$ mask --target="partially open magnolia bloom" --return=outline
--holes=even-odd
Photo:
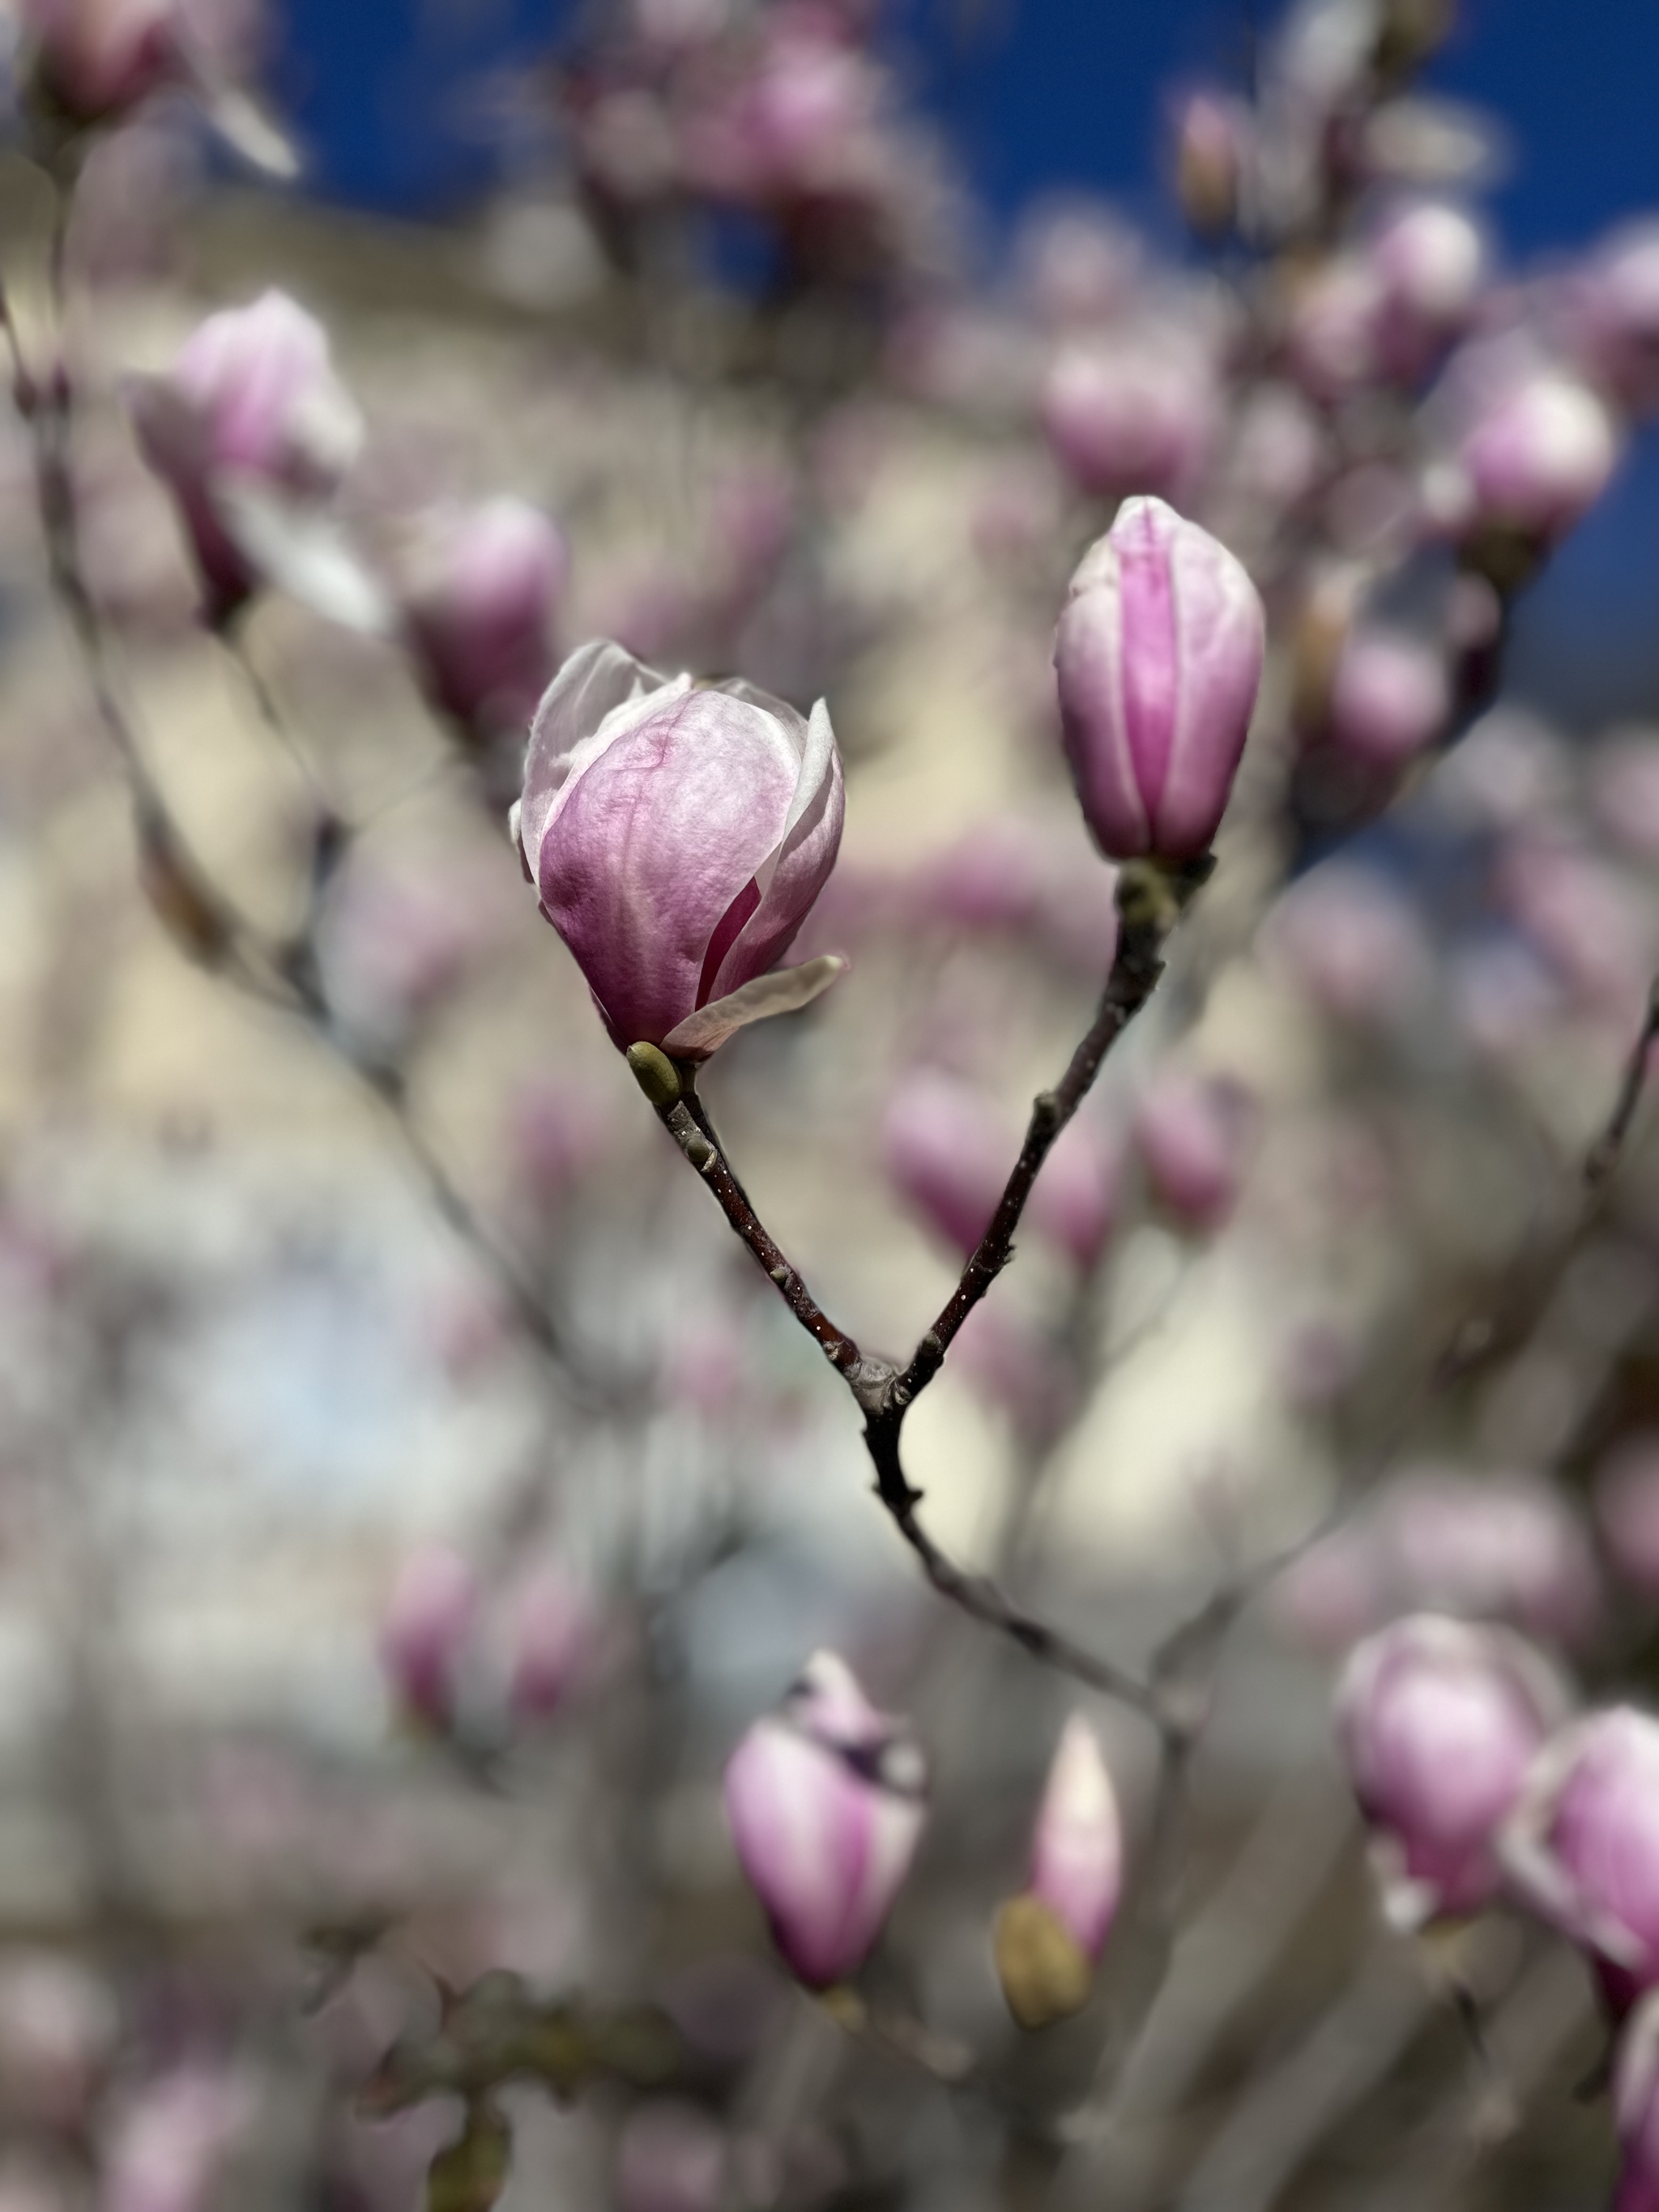
[[[925,1818],[926,1768],[921,1751],[903,1724],[871,1706],[846,1663],[831,1652],[815,1653],[778,1711],[757,1721],[739,1743],[725,1771],[725,1804],[742,1868],[768,1912],[779,1948],[795,1973],[811,1987],[825,1988],[853,1972],[872,1948],[907,1873]]]
[[[139,445],[151,468],[167,483],[179,505],[201,578],[206,618],[220,623],[236,612],[266,576],[258,542],[291,572],[303,557],[314,571],[328,556],[321,546],[299,547],[295,531],[275,521],[276,510],[303,512],[333,492],[357,451],[362,423],[354,404],[331,370],[327,331],[285,293],[270,289],[250,306],[212,314],[194,331],[167,374],[131,379],[127,394]],[[346,570],[348,592],[356,580]]]
[[[1156,497],[1126,501],[1112,529],[1089,550],[1075,574],[1057,629],[1054,657],[1065,744],[1086,822],[1107,857],[1192,860],[1207,851],[1221,820],[1244,744],[1262,671],[1265,617],[1259,594],[1242,565],[1217,539]]]
[[[1610,1995],[1622,2008],[1638,1991],[1659,1986],[1659,1721],[1630,1706],[1621,1706],[1588,1716],[1553,1741],[1535,1762],[1500,1840],[1510,1884],[1521,1899],[1596,1959]]]
[[[826,706],[819,701],[809,719],[739,678],[699,689],[688,674],[668,679],[611,641],[582,646],[561,668],[535,716],[514,832],[544,913],[575,957],[618,1048],[649,1043],[678,1060],[702,1060],[744,1023],[802,1005],[836,980],[847,963],[834,954],[771,975],[825,883],[839,848],[844,807],[842,770]]]
[[[1521,1796],[1531,1762],[1565,1711],[1565,1698],[1552,1669],[1531,1647],[1509,1632],[1424,1613],[1396,1621],[1356,1648],[1344,1668],[1335,1698],[1338,1732],[1356,1796],[1375,1834],[1374,1852],[1389,1917],[1397,1925],[1413,1929],[1440,1915],[1478,1911],[1499,1887],[1497,1831]]]

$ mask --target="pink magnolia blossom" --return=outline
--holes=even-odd
[[[1432,952],[1426,931],[1413,906],[1383,872],[1363,863],[1332,860],[1293,884],[1273,911],[1262,936],[1272,960],[1316,1006],[1336,1020],[1358,1025],[1391,1024],[1419,1006],[1433,979]]]
[[[286,294],[271,289],[248,307],[212,314],[194,331],[167,374],[131,380],[129,399],[139,444],[151,468],[167,483],[179,505],[202,581],[206,617],[222,623],[242,605],[261,580],[236,513],[238,497],[266,493],[303,502],[320,501],[337,487],[356,450],[361,427],[355,406],[331,370],[326,331]]]
[[[1146,854],[1172,860],[1191,860],[1206,851],[1220,823],[1244,743],[1261,672],[1264,631],[1262,603],[1242,566],[1217,540],[1156,498],[1126,501],[1111,531],[1090,549],[1074,576],[1057,631],[1054,656],[1066,749],[1088,824],[1103,853],[1121,860]]]
[[[1060,351],[1046,381],[1042,400],[1043,424],[1054,454],[1068,475],[1085,490],[1115,499],[1135,492],[1176,496],[1189,492],[1215,438],[1218,410],[1207,368],[1199,356],[1188,349],[1148,342],[1117,343],[1110,345],[1076,343]]]
[[[432,1543],[419,1547],[405,1561],[393,1585],[380,1629],[380,1654],[386,1674],[401,1705],[410,1713],[435,1728],[446,1727],[453,1720],[459,1675],[477,1620],[479,1590],[471,1567],[459,1553],[446,1544]]]
[[[1328,716],[1330,741],[1341,751],[1370,766],[1396,769],[1431,744],[1446,726],[1452,701],[1443,660],[1430,646],[1398,629],[1364,624],[1350,633],[1342,647],[1333,684]]]
[[[435,704],[466,732],[483,738],[505,729],[522,730],[556,671],[550,621],[568,573],[568,551],[563,535],[548,517],[522,500],[504,495],[469,511],[434,519],[416,556],[404,607],[407,634],[424,683]]]
[[[561,1710],[580,1685],[594,1650],[595,1623],[586,1597],[558,1560],[550,1560],[529,1571],[514,1591],[510,1611],[510,1704],[515,1715],[526,1720],[544,1720]]]
[[[77,123],[94,123],[121,114],[185,75],[179,42],[180,0],[20,0],[17,13],[31,47],[33,76],[52,100]]]
[[[1382,1571],[1391,1579],[1397,1603],[1419,1605],[1472,1618],[1504,1620],[1531,1634],[1569,1644],[1581,1640],[1596,1620],[1600,1595],[1596,1571],[1584,1528],[1561,1492],[1534,1476],[1503,1474],[1474,1477],[1428,1469],[1400,1479],[1383,1497],[1374,1524]]]
[[[1630,1438],[1620,1447],[1598,1474],[1595,1491],[1595,1514],[1608,1557],[1623,1581],[1647,1599],[1659,1596],[1659,1434],[1650,1432]]]
[[[1251,121],[1242,104],[1212,90],[1199,89],[1188,94],[1180,107],[1176,124],[1176,189],[1184,215],[1200,236],[1212,237],[1225,234],[1237,220],[1240,196],[1250,149]]]
[[[1530,1763],[1563,1711],[1563,1698],[1550,1668],[1527,1644],[1507,1631],[1418,1613],[1395,1622],[1358,1646],[1347,1660],[1336,1693],[1336,1726],[1356,1796],[1372,1828],[1389,1918],[1412,1928],[1441,1914],[1477,1911],[1500,1885],[1494,1833],[1520,1797]]]
[[[1620,2038],[1613,2088],[1613,2112],[1620,2152],[1620,2172],[1611,2212],[1659,2212],[1659,1992],[1644,1998],[1625,2023]]]
[[[1490,392],[1483,395],[1459,448],[1458,460],[1473,505],[1473,519],[1548,542],[1565,533],[1599,497],[1613,473],[1621,447],[1618,423],[1606,404],[1589,386],[1564,369],[1541,365],[1503,378]]]
[[[1097,1265],[1109,1239],[1119,1213],[1121,1152],[1093,1118],[1085,1114],[1076,1116],[1060,1134],[1039,1172],[1024,1217],[1083,1270]]]
[[[819,701],[810,718],[738,678],[699,689],[687,674],[670,680],[609,641],[594,641],[568,658],[541,702],[533,726],[514,831],[544,912],[574,956],[617,1047],[648,1042],[678,1058],[702,1059],[744,1022],[803,1003],[835,980],[846,963],[830,955],[769,977],[828,878],[839,846],[843,815],[842,774],[826,706]]]
[[[1134,1121],[1134,1139],[1155,1194],[1170,1213],[1188,1228],[1206,1231],[1218,1227],[1231,1211],[1239,1193],[1256,1116],[1254,1101],[1237,1084],[1184,1070],[1170,1070],[1160,1076],[1142,1100]]]
[[[1116,1794],[1095,1731],[1080,1714],[1067,1720],[1054,1757],[1033,1836],[1030,1892],[1053,1911],[1091,1962],[1099,1960],[1121,1898],[1123,1870],[1121,1826]]]
[[[1659,220],[1650,216],[1622,228],[1602,246],[1570,290],[1567,308],[1570,342],[1596,377],[1626,404],[1645,413],[1659,404]]]
[[[1401,375],[1415,375],[1468,321],[1480,291],[1487,260],[1486,240],[1479,222],[1468,209],[1450,202],[1430,199],[1413,202],[1397,209],[1386,219],[1370,240],[1368,259],[1382,288],[1378,341],[1389,367]]]
[[[1520,1899],[1595,1957],[1614,2002],[1623,2008],[1638,1991],[1659,1984],[1659,1720],[1627,1705],[1593,1713],[1564,1731],[1534,1763],[1523,1794],[1505,1825],[1501,1846],[1510,1882]]]
[[[893,1093],[883,1124],[883,1154],[888,1175],[911,1208],[943,1241],[966,1254],[975,1249],[988,1228],[1017,1156],[1017,1148],[989,1102],[973,1086],[939,1071],[923,1068],[908,1074]]]
[[[810,1986],[824,1988],[852,1973],[872,1948],[907,1873],[924,1820],[925,1765],[919,1747],[902,1723],[871,1707],[844,1661],[822,1650],[812,1656],[780,1711],[757,1722],[742,1739],[726,1770],[725,1796],[727,1815],[743,1869],[766,1908],[778,1947],[793,1972]]]

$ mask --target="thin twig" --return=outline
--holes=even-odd
[[[1182,1759],[1193,1738],[1190,1717],[1171,1681],[1146,1681],[1012,1604],[989,1579],[960,1566],[935,1542],[918,1516],[922,1497],[904,1474],[900,1437],[909,1407],[938,1372],[957,1331],[1012,1255],[1014,1236],[1038,1172],[1057,1137],[1076,1113],[1111,1047],[1151,996],[1163,972],[1162,946],[1183,908],[1212,870],[1208,858],[1182,869],[1128,866],[1119,874],[1119,945],[1097,1016],[1057,1085],[1036,1100],[1024,1143],[990,1224],[946,1305],[902,1370],[863,1353],[854,1339],[829,1317],[765,1226],[735,1173],[696,1087],[696,1068],[638,1047],[630,1062],[668,1132],[708,1185],[730,1224],[852,1391],[865,1417],[865,1439],[875,1473],[877,1494],[935,1590],[974,1619],[1006,1636],[1041,1662],[1121,1700],[1154,1722],[1170,1759]]]
[[[31,374],[4,289],[0,287],[0,327],[12,362],[15,401],[28,436],[51,587],[78,648],[99,720],[131,792],[142,880],[161,922],[191,956],[250,997],[295,1018],[380,1100],[442,1216],[497,1280],[529,1339],[579,1389],[599,1402],[633,1395],[637,1378],[585,1376],[579,1372],[554,1317],[443,1168],[410,1114],[402,1071],[367,1060],[342,1033],[319,976],[314,934],[317,884],[313,879],[310,915],[297,937],[274,942],[214,883],[185,837],[137,738],[111,666],[106,633],[83,565],[71,456],[76,394],[63,349],[64,242],[70,214],[70,193],[58,187],[50,258],[59,352],[46,385]],[[241,664],[261,714],[298,758],[266,686],[236,641],[225,642]]]

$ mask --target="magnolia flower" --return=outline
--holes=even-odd
[[[514,1713],[526,1720],[545,1719],[562,1709],[579,1684],[593,1655],[597,1626],[586,1596],[557,1560],[550,1560],[531,1571],[514,1592],[510,1621],[510,1701]]]
[[[514,830],[544,912],[574,956],[618,1048],[647,1042],[680,1060],[703,1060],[744,1024],[807,1003],[836,980],[847,963],[833,954],[770,975],[830,876],[839,845],[844,810],[842,769],[827,708],[820,700],[808,721],[785,703],[738,678],[699,689],[687,674],[669,680],[609,641],[579,647],[560,670],[536,714]]]
[[[1190,860],[1208,850],[1226,805],[1255,704],[1264,651],[1264,615],[1260,598],[1243,567],[1216,539],[1155,497],[1127,501],[1110,532],[1089,550],[1074,576],[1057,629],[1054,658],[1066,750],[1088,825],[1107,857]]]
[[[1116,1908],[1121,1887],[1122,1851],[1121,1826],[1115,1790],[1095,1732],[1079,1714],[1068,1719],[1054,1755],[1034,1833],[1030,1888],[1060,1917],[1080,1949],[1093,1961],[1099,1958]]]
[[[1596,1517],[1608,1556],[1623,1581],[1647,1599],[1659,1595],[1659,1436],[1646,1431],[1626,1440],[1597,1474],[1594,1492]]]
[[[999,1914],[995,1949],[1000,1978],[1011,2009],[1024,2027],[1040,2027],[1082,2008],[1121,1894],[1123,1842],[1115,1792],[1096,1735],[1084,1717],[1074,1714],[1067,1722],[1055,1753],[1034,1832],[1030,1887]]]
[[[1547,541],[1563,535],[1602,494],[1619,458],[1621,439],[1617,422],[1605,404],[1587,385],[1565,371],[1541,366],[1494,390],[1480,406],[1460,446],[1458,460],[1476,520]]]
[[[883,1158],[890,1177],[909,1206],[947,1243],[967,1254],[975,1249],[989,1225],[1017,1155],[999,1116],[981,1092],[959,1079],[936,1070],[921,1069],[905,1077],[893,1094],[883,1122]]]
[[[1509,1632],[1419,1613],[1395,1622],[1356,1648],[1343,1670],[1335,1698],[1338,1733],[1356,1796],[1375,1835],[1375,1856],[1390,1920],[1409,1929],[1440,1915],[1476,1911],[1495,1893],[1500,1881],[1496,1832],[1520,1796],[1530,1763],[1565,1709],[1563,1695],[1550,1668],[1531,1648]]]
[[[1357,761],[1376,768],[1396,769],[1430,744],[1446,726],[1451,707],[1450,690],[1443,661],[1433,647],[1401,630],[1367,624],[1351,632],[1343,645],[1333,682],[1329,711],[1330,742]]]
[[[825,1988],[854,1972],[872,1948],[908,1869],[924,1820],[925,1765],[921,1750],[902,1723],[872,1708],[845,1662],[831,1652],[814,1654],[778,1711],[757,1722],[744,1736],[726,1770],[726,1808],[743,1869],[767,1911],[779,1948],[795,1973],[810,1986]]]
[[[1060,353],[1046,380],[1042,402],[1043,425],[1054,453],[1068,475],[1085,490],[1115,498],[1130,493],[1179,494],[1192,486],[1214,441],[1218,410],[1207,367],[1197,351],[1148,341],[1126,345],[1073,344]]]
[[[478,1595],[475,1575],[465,1558],[445,1544],[432,1543],[417,1549],[404,1564],[395,1582],[381,1626],[380,1650],[384,1669],[404,1711],[431,1726],[442,1729],[453,1719],[459,1675],[476,1621]]]
[[[1239,1194],[1255,1121],[1255,1101],[1237,1082],[1176,1068],[1162,1072],[1146,1091],[1135,1116],[1134,1136],[1154,1195],[1181,1224],[1194,1231],[1216,1230],[1231,1212]]]
[[[273,570],[318,601],[333,592],[346,618],[373,620],[375,610],[358,605],[367,589],[342,554],[307,538],[298,521],[333,492],[355,454],[362,429],[356,407],[332,372],[325,330],[287,295],[271,289],[250,306],[212,314],[194,331],[166,375],[131,379],[127,394],[140,448],[177,501],[202,581],[205,617],[218,624],[231,617]]]
[[[564,536],[546,515],[520,499],[499,496],[470,511],[434,518],[415,556],[403,605],[406,633],[423,683],[435,704],[470,736],[482,739],[508,727],[521,732],[557,666],[550,636],[550,615],[568,574],[569,556]]]
[[[1640,1990],[1659,1985],[1659,1720],[1626,1705],[1590,1715],[1561,1733],[1535,1762],[1499,1840],[1505,1868],[1520,1899],[1597,1958],[1611,1994],[1623,2006]]]
[[[1091,1117],[1081,1114],[1072,1120],[1054,1143],[1032,1189],[1024,1217],[1085,1272],[1098,1262],[1117,1220],[1121,1174],[1121,1152]]]
[[[39,87],[73,120],[88,124],[118,115],[181,76],[179,0],[19,0],[17,14],[32,49],[32,75]]]
[[[1620,2166],[1612,2212],[1659,2212],[1659,1992],[1644,1998],[1626,2023],[1620,2039],[1613,2093],[1614,2117],[1620,2148]]]

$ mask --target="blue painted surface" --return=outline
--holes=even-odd
[[[1239,79],[1249,46],[1249,0],[894,0],[892,34],[915,82],[950,130],[986,200],[1004,214],[1043,189],[1086,187],[1112,192],[1144,216],[1158,218],[1161,117],[1170,83],[1197,76]],[[574,18],[573,0],[283,0],[282,88],[313,154],[313,186],[329,195],[381,208],[433,210],[481,185],[489,175],[489,80],[532,61]],[[1464,22],[1431,76],[1443,92],[1497,108],[1514,131],[1516,162],[1494,202],[1504,228],[1519,251],[1565,246],[1583,239],[1621,210],[1659,201],[1659,0],[1464,0]],[[1278,11],[1266,4],[1253,10],[1267,24]]]
[[[1156,234],[1173,237],[1160,180],[1162,126],[1170,85],[1197,77],[1243,81],[1253,0],[891,0],[894,48],[924,100],[941,119],[992,213],[1006,221],[1037,193],[1083,188],[1108,192]],[[279,88],[311,152],[311,189],[343,201],[400,212],[436,212],[484,189],[499,164],[505,87],[570,25],[574,0],[286,0]],[[1436,89],[1498,111],[1513,136],[1513,163],[1491,202],[1508,250],[1518,258],[1571,248],[1636,208],[1659,208],[1659,0],[1464,0],[1460,30],[1430,75]],[[1659,702],[1659,431],[1641,440],[1614,493],[1569,545],[1524,608],[1516,667],[1523,684],[1592,709]],[[1258,20],[1270,26],[1279,10],[1261,3]]]

